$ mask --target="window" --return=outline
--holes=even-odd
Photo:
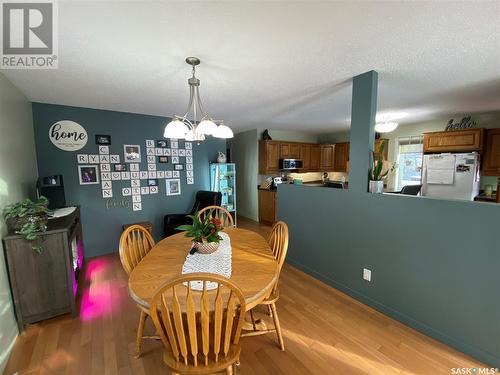
[[[409,137],[402,137],[398,138],[398,148],[396,178],[396,189],[400,190],[407,185],[416,185],[421,184],[421,178],[423,155],[423,136],[411,136]]]

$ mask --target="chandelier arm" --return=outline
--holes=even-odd
[[[207,112],[204,109],[202,101],[199,94],[199,87],[196,87],[195,89],[195,93],[200,111],[202,113],[203,117],[202,119],[209,118],[207,119],[211,119]]]
[[[190,85],[190,96],[189,101],[186,112],[185,113],[182,118],[185,119],[187,119],[187,115],[188,117],[190,111],[193,106],[194,97],[194,93],[193,86]]]

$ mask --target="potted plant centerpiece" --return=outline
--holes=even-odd
[[[387,161],[384,162],[383,157],[384,143],[381,143],[379,150],[378,157],[376,157],[375,153],[376,152],[372,151],[372,157],[373,159],[372,164],[369,170],[369,193],[383,193],[384,181],[388,174],[393,171],[395,167],[395,163],[391,163]]]
[[[49,211],[47,198],[42,196],[34,202],[28,198],[22,201],[6,206],[3,211],[3,216],[6,221],[8,226],[18,234],[21,234],[25,236],[26,240],[36,242],[32,247],[37,253],[41,253],[43,249],[42,243],[44,239],[43,235],[46,231]]]
[[[193,247],[199,252],[203,254],[209,254],[214,252],[219,248],[219,243],[222,238],[219,233],[223,228],[222,223],[220,219],[212,216],[214,210],[210,210],[210,212],[201,219],[197,213],[194,215],[188,215],[194,222],[190,225],[181,225],[175,229],[185,231],[186,237],[193,237]]]

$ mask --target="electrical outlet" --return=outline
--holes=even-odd
[[[371,277],[372,271],[370,269],[364,268],[363,269],[363,279],[369,282],[371,282]]]

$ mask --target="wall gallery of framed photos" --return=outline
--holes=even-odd
[[[143,197],[159,193],[159,184],[164,181],[165,185],[165,192],[166,196],[180,195],[182,191],[181,181],[185,181],[189,185],[194,184],[193,146],[191,142],[186,142],[182,140],[145,140],[145,156],[147,163],[144,171],[140,168],[143,157],[141,145],[126,144],[122,145],[122,154],[114,154],[120,147],[112,144],[110,135],[96,135],[97,154],[77,154],[78,172],[80,186],[97,184],[101,185],[102,198],[109,199],[117,194],[124,197],[131,197],[132,201],[131,207],[133,211],[141,211]],[[126,186],[118,185],[117,181],[126,181]]]
[[[66,199],[67,204],[80,206],[86,253],[88,257],[96,256],[118,250],[118,241],[122,232],[123,225],[145,221],[153,223],[153,234],[156,240],[163,238],[163,219],[166,214],[191,212],[197,191],[210,189],[209,162],[214,161],[218,152],[227,149],[225,140],[209,137],[199,144],[192,143],[193,184],[187,184],[187,166],[186,157],[178,156],[179,163],[172,163],[172,146],[170,140],[162,137],[168,118],[164,117],[49,104],[33,103],[33,118],[39,176],[63,174]],[[76,150],[66,151],[54,146],[48,136],[50,126],[62,120],[70,120],[79,124],[85,129],[87,141],[84,146]],[[133,211],[132,196],[123,196],[123,188],[132,189],[132,174],[129,180],[120,173],[120,180],[106,180],[111,182],[112,197],[103,199],[103,181],[100,169],[100,164],[109,164],[109,173],[124,172],[132,173],[131,169],[138,168],[132,164],[139,164],[139,178],[141,187],[149,187],[150,194],[140,194],[142,210]],[[140,172],[148,171],[148,164],[155,164],[157,173],[158,193],[151,194],[151,178],[140,178]],[[126,154],[135,154],[135,148],[125,150],[123,145],[140,146],[140,162],[125,162]],[[179,184],[167,180],[177,180],[168,176],[167,171],[179,171]],[[148,153],[147,148],[154,150],[156,163],[148,163]],[[90,161],[78,163],[77,154],[87,155]],[[109,155],[109,163],[97,161],[96,156]],[[180,140],[177,145],[178,154],[183,149],[187,151],[184,141]],[[109,154],[99,153],[99,146],[109,146]],[[162,149],[164,154],[170,149],[170,155],[156,156],[157,148]],[[80,185],[80,180],[91,182],[98,178],[98,183]],[[146,140],[155,140],[154,147],[146,147]],[[171,194],[176,194],[177,188],[182,193],[178,195],[167,195],[167,183]],[[166,141],[165,145],[156,143],[159,139]],[[158,177],[158,172],[162,171],[165,177]],[[92,171],[99,173],[94,178]],[[94,168],[85,169],[89,165]],[[94,161],[90,162],[91,154]]]

